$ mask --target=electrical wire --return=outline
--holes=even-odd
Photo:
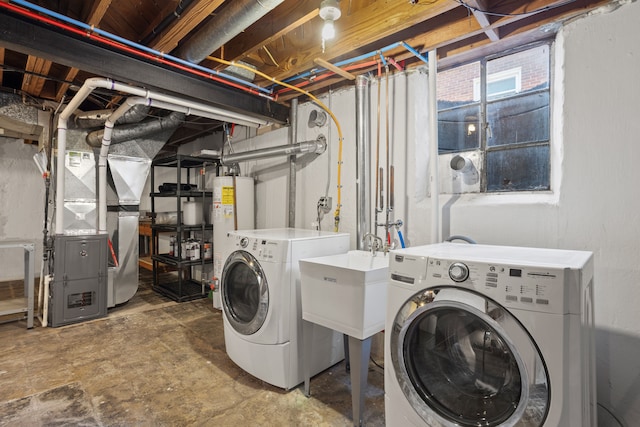
[[[240,63],[229,61],[209,56],[207,58],[225,65],[231,66],[235,66],[249,70],[275,83],[297,91],[309,97],[320,107],[330,115],[336,126],[338,132],[339,142],[337,166],[337,195],[336,208],[334,212],[334,231],[338,232],[339,228],[341,203],[341,171],[342,163],[343,141],[344,140],[341,127],[334,113],[320,100],[309,92],[284,82],[278,80],[259,71]]]
[[[526,16],[548,11],[572,3],[577,0],[567,0],[567,1],[552,5],[543,7],[532,11],[516,13],[504,13],[492,12],[487,10],[483,10],[479,8],[470,5],[464,0],[453,0],[460,4],[469,10],[473,12],[478,12],[487,15],[502,17],[509,17]]]

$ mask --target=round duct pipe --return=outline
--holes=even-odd
[[[309,153],[322,154],[326,149],[327,144],[324,135],[319,135],[317,139],[312,141],[307,141],[294,144],[278,146],[238,153],[223,155],[221,160],[223,165],[227,165],[240,162],[267,158],[281,156],[289,156],[298,154]]]
[[[127,125],[114,128],[111,137],[111,144],[116,144],[138,138],[144,137],[170,129],[175,129],[183,123],[185,117],[185,113],[173,112],[164,117],[136,124]],[[86,138],[86,142],[92,147],[97,148],[101,146],[104,133],[104,129],[100,129],[89,133]]]
[[[227,5],[198,31],[182,48],[178,49],[176,56],[183,58],[192,63],[199,63],[216,50],[246,29],[285,0],[235,0]]]

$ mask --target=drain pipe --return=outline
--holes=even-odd
[[[356,77],[356,150],[357,154],[356,163],[356,215],[357,219],[356,230],[356,239],[357,249],[364,249],[364,234],[371,232],[370,171],[371,153],[369,129],[370,129],[369,78],[363,74]]]
[[[440,243],[440,217],[439,194],[438,165],[438,135],[436,83],[437,83],[437,62],[436,51],[435,49],[428,52],[428,66],[429,70],[428,74],[429,102],[429,144],[430,152],[429,161],[430,179],[431,201],[431,243]]]
[[[262,159],[272,157],[285,156],[308,153],[322,154],[327,148],[326,138],[321,133],[316,140],[301,142],[295,144],[291,144],[237,153],[223,155],[221,159],[223,165],[229,165],[235,163],[246,161]]]
[[[289,155],[289,187],[288,214],[288,227],[295,228],[296,186],[296,155]],[[298,99],[296,98],[291,100],[290,111],[290,124],[291,122],[289,138],[290,145],[294,145],[297,138],[297,121]]]
[[[183,107],[185,114],[195,114],[196,111],[204,117],[220,120],[252,127],[257,127],[269,123],[246,115],[226,111],[219,108],[136,87],[131,86],[105,78],[91,78],[86,80],[80,89],[59,116],[57,129],[58,133],[56,192],[56,208],[57,212],[55,224],[56,234],[64,234],[64,192],[65,188],[64,171],[68,119],[93,90],[100,88],[127,93],[132,95],[151,99],[157,103],[168,103],[177,107]]]
[[[225,7],[221,12],[217,14],[196,33],[184,47],[178,49],[176,56],[183,58],[190,62],[198,64],[203,61],[206,57],[232,39],[285,0],[235,0]]]

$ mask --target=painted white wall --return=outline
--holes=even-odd
[[[31,240],[36,244],[35,273],[36,277],[40,277],[40,266],[42,255],[42,243],[44,223],[44,197],[45,190],[44,181],[33,159],[37,151],[37,146],[25,143],[21,140],[0,137],[0,241],[17,239],[22,240]],[[24,260],[23,249],[0,249],[0,281],[23,279],[24,275]]]
[[[553,96],[552,191],[543,193],[441,196],[443,236],[458,234],[469,236],[481,243],[586,250],[595,252],[595,313],[597,344],[598,402],[629,425],[635,425],[640,415],[640,329],[638,321],[640,300],[640,200],[637,188],[640,181],[640,168],[636,167],[639,151],[640,122],[637,117],[640,88],[636,81],[640,63],[640,46],[637,42],[637,24],[640,20],[640,3],[628,2],[615,11],[604,9],[569,23],[559,34],[553,50],[554,89]],[[430,242],[430,206],[428,194],[427,89],[426,75],[418,72],[390,78],[390,133],[393,146],[392,162],[396,171],[396,208],[393,216],[406,222],[403,229],[407,243],[414,246]],[[307,229],[315,226],[317,200],[328,188],[335,207],[338,138],[336,126],[308,129],[307,122],[310,109],[320,109],[312,104],[300,104],[298,112],[298,141],[314,139],[319,131],[328,136],[329,150],[316,158],[298,162],[296,226]],[[341,124],[344,135],[342,179],[342,202],[340,230],[352,233],[351,247],[355,249],[355,90],[349,89],[331,93],[321,99],[334,112]],[[244,163],[243,172],[257,177],[257,227],[264,228],[285,226],[287,218],[287,159]],[[259,148],[287,143],[287,129],[282,129],[237,143],[235,149]],[[372,141],[375,148],[377,131],[376,122],[377,84],[371,85]],[[386,144],[385,119],[386,83],[381,84],[381,145]],[[333,230],[333,212],[321,221],[322,229]]]

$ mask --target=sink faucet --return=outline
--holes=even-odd
[[[363,242],[367,243],[367,239],[369,239],[369,246],[373,257],[374,256],[375,256],[377,251],[383,249],[383,244],[384,246],[383,240],[378,236],[370,232],[365,234],[363,238]]]

